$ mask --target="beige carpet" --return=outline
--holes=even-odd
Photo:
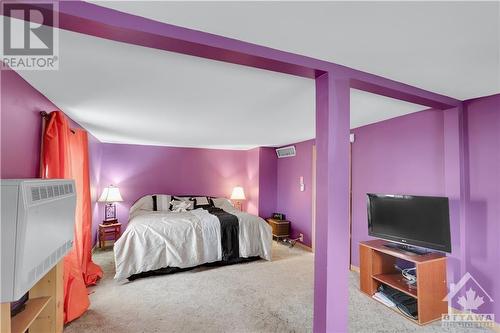
[[[279,244],[273,244],[273,262],[261,260],[249,263],[206,269],[200,269],[169,275],[140,279],[124,284],[119,284],[113,280],[114,268],[112,251],[97,251],[94,255],[94,260],[104,269],[104,278],[92,291],[90,309],[83,316],[67,326],[64,332],[118,332],[122,333],[155,332],[309,332],[312,325],[313,255],[299,248],[290,248]]]
[[[198,269],[177,274],[146,278],[123,284],[113,281],[114,267],[112,250],[98,251],[94,254],[94,259],[104,269],[104,277],[97,287],[91,288],[91,308],[80,318],[65,327],[65,333],[100,332],[138,333],[143,332],[271,332],[310,332],[312,324],[313,282],[313,255],[299,248],[291,248],[273,243],[273,262],[260,261],[224,267]],[[472,330],[445,330],[437,323],[423,327],[416,325],[359,292],[357,273],[350,273],[349,332],[383,333],[477,332]]]

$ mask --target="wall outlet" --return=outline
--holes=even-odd
[[[299,233],[299,237],[298,238],[300,242],[303,242],[304,241],[304,237],[303,233]]]
[[[305,190],[304,177],[302,176],[300,176],[299,180],[299,184],[300,190],[302,192],[306,191]]]

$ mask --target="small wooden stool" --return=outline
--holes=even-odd
[[[98,235],[99,243],[99,248],[103,248],[106,240],[112,240],[116,241],[120,236],[121,232],[121,223],[116,222],[114,223],[105,223],[99,224],[99,237]]]

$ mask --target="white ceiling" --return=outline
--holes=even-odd
[[[60,31],[60,69],[56,71],[24,71],[19,73],[70,116],[103,142],[215,148],[246,149],[258,146],[277,146],[309,139],[315,136],[314,81],[287,75],[120,43],[65,31]],[[337,62],[463,99],[498,92],[498,53],[494,52],[495,43],[490,40],[492,24],[483,23],[491,18],[490,12],[475,24],[463,26],[463,9],[456,13],[448,9],[448,16],[440,18],[443,29],[438,28],[434,13],[426,17],[433,29],[424,24],[420,6],[409,3],[416,15],[404,16],[398,3],[392,3],[398,10],[383,11],[372,8],[373,4],[347,6],[340,3],[183,3],[114,3],[108,1],[105,5],[160,20]],[[351,128],[360,126],[421,110],[425,107],[353,90],[351,94]],[[453,25],[460,38],[442,39],[450,35]],[[457,52],[467,43],[475,52]],[[387,21],[397,21],[392,29]],[[480,15],[468,7],[473,16]],[[490,55],[497,55],[496,64]],[[419,38],[417,29],[423,33]],[[368,15],[370,10],[375,18]]]
[[[121,43],[61,30],[59,34],[60,40],[59,71],[23,71],[18,72],[72,118],[103,142],[175,146],[244,149],[260,146],[277,145],[314,138],[314,84],[313,80],[262,70]]]
[[[103,6],[173,24],[237,39],[334,62],[399,81],[462,100],[500,93],[500,1],[485,2],[471,1],[419,1],[357,2],[353,1],[285,2],[276,1],[230,2],[107,1],[97,3]]]
[[[59,34],[59,71],[19,71],[21,75],[71,117],[102,142],[191,147],[238,149],[247,149],[259,146],[278,146],[315,138],[315,93],[313,80],[262,70],[121,43],[61,30]],[[424,107],[359,91],[352,90],[351,127],[356,127],[423,109]]]

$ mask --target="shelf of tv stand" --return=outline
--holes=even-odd
[[[40,297],[29,299],[24,310],[15,316],[11,318],[11,333],[22,333],[26,332],[34,321],[40,314],[47,305],[52,298],[48,296]]]
[[[409,287],[401,273],[397,272],[399,273],[381,274],[373,275],[372,278],[380,282],[400,291],[414,298],[418,298],[417,294],[417,290]]]
[[[448,309],[448,305],[445,299],[447,293],[446,272],[446,256],[440,253],[430,253],[422,255],[413,254],[384,246],[388,242],[381,240],[372,240],[370,241],[360,242],[360,290],[364,293],[371,297],[377,292],[378,287],[382,284],[392,287],[416,299],[418,311],[418,320],[414,320],[405,316],[409,320],[418,324],[423,325],[441,318],[442,314],[446,314]],[[410,289],[399,271],[393,266],[401,260],[410,262],[416,266],[417,289]],[[400,310],[392,309],[398,312]]]
[[[64,315],[63,306],[64,302],[63,295],[64,288],[63,283],[63,260],[53,267],[46,275],[39,279],[37,283],[30,289],[28,294],[29,300],[26,302],[24,310],[11,317],[11,302],[0,303],[0,333],[23,333],[27,330],[34,333],[40,332],[47,333],[63,333],[63,323]]]
[[[372,299],[388,308],[389,310],[393,311],[398,314],[402,316],[412,322],[418,325],[420,325],[418,321],[412,318],[402,314],[398,308],[396,307],[390,307],[388,306],[384,303],[378,300],[379,299],[372,298]]]

